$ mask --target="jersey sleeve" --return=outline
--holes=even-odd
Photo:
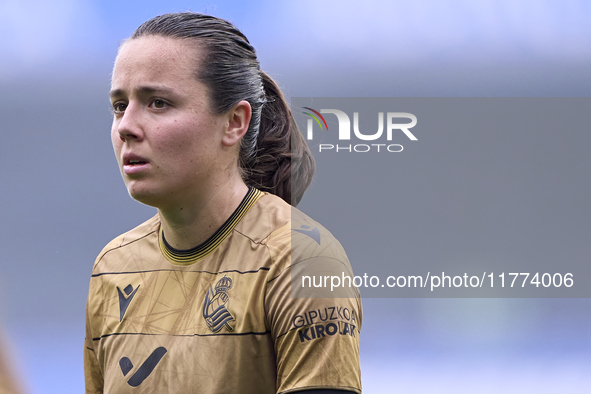
[[[356,287],[335,289],[326,278],[352,276],[351,266],[341,245],[327,230],[313,224],[303,226],[305,231],[300,232],[292,230],[288,235],[288,247],[279,247],[271,251],[278,260],[268,282],[266,307],[272,335],[274,339],[277,367],[277,393],[289,393],[305,390],[324,389],[346,390],[361,393],[359,353],[359,332],[362,316],[361,301]],[[323,286],[315,287],[321,278]]]
[[[86,331],[84,347],[84,369],[86,393],[89,394],[94,394],[103,393],[104,383],[102,370],[99,363],[95,350],[89,315],[90,310],[93,304],[92,295],[92,288],[91,286],[86,308]]]

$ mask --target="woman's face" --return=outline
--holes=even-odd
[[[214,187],[236,166],[222,140],[229,121],[225,115],[212,115],[206,86],[195,78],[202,51],[182,40],[157,36],[147,36],[128,41],[121,47],[114,66],[110,96],[114,114],[112,128],[112,141],[121,172],[129,193],[136,200],[162,209],[169,205],[182,205],[183,201],[198,198],[204,189]]]

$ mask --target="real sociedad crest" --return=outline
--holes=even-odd
[[[215,333],[219,332],[224,326],[230,331],[234,331],[230,324],[231,321],[235,320],[232,314],[228,311],[227,306],[229,302],[229,297],[227,293],[231,288],[233,283],[231,278],[225,276],[216,283],[215,288],[212,285],[208,290],[205,297],[203,307],[203,313],[207,326]]]

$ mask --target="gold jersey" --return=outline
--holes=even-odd
[[[87,307],[87,328],[85,348],[86,393],[254,393],[286,393],[314,389],[339,389],[360,393],[359,330],[361,323],[361,303],[359,297],[339,298],[314,298],[292,293],[292,267],[301,262],[303,266],[319,257],[338,262],[350,272],[350,265],[341,246],[327,230],[276,196],[251,188],[239,207],[220,229],[204,243],[190,250],[176,250],[167,244],[157,216],[110,242],[97,257],[91,277]]]

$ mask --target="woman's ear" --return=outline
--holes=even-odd
[[[228,118],[228,127],[223,137],[222,142],[223,145],[229,147],[233,146],[238,143],[248,130],[252,114],[252,110],[249,102],[244,100],[237,103],[227,114]]]

